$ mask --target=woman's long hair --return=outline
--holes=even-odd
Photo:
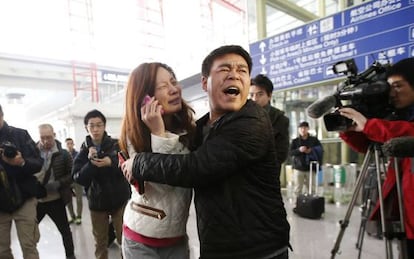
[[[157,62],[152,63],[143,63],[133,70],[129,77],[126,91],[125,104],[125,112],[122,124],[121,133],[119,141],[120,147],[122,151],[127,152],[127,140],[129,140],[136,152],[151,151],[151,142],[150,131],[141,118],[141,108],[145,95],[154,96],[156,82],[157,72],[160,67],[165,68],[175,78],[175,74],[171,68],[165,64]],[[182,99],[182,109],[172,116],[172,120],[170,124],[165,126],[168,131],[175,133],[188,132],[185,136],[181,137],[180,141],[189,147],[191,144],[195,129],[194,120],[194,110]]]

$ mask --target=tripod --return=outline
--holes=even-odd
[[[337,254],[346,228],[349,224],[349,220],[351,216],[353,208],[354,207],[360,190],[368,174],[368,166],[374,153],[377,182],[379,204],[381,225],[382,234],[387,238],[384,238],[387,259],[392,259],[393,257],[391,239],[392,241],[393,235],[388,232],[390,229],[386,227],[385,223],[384,204],[381,182],[381,174],[380,176],[381,169],[380,164],[384,170],[385,168],[384,159],[382,155],[381,145],[377,143],[370,143],[362,164],[361,171],[356,181],[354,191],[344,219],[339,221],[341,227],[334,245],[334,247],[331,251],[331,259],[335,258],[336,254]],[[398,199],[398,203],[400,215],[400,224],[401,224],[398,235],[399,239],[399,245],[401,253],[401,259],[407,259],[405,243],[402,237],[405,236],[404,229],[403,212],[401,192],[401,187],[399,177],[398,159],[394,157],[394,163],[396,174],[396,180]],[[380,162],[380,153],[382,160],[382,164]],[[362,242],[360,244],[362,247]]]
[[[358,253],[358,259],[360,259],[361,255],[364,237],[369,216],[372,211],[373,205],[375,205],[375,202],[378,198],[373,196],[377,195],[374,190],[377,190],[377,180],[375,179],[376,175],[376,170],[375,166],[368,166],[368,174],[363,186],[362,195],[362,205],[360,206],[361,214],[361,221],[359,229],[357,242],[355,247],[359,250]],[[382,233],[377,232],[377,236],[379,239],[382,237]],[[378,229],[377,223],[375,228]]]

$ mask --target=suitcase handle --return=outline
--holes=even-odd
[[[313,173],[313,164],[316,164],[315,183],[315,194],[317,194],[318,188],[318,182],[319,166],[319,162],[317,161],[312,161],[310,162],[309,179],[309,195],[312,195],[312,191]]]

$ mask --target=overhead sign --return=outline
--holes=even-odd
[[[414,57],[414,0],[374,0],[369,2],[288,31],[250,44],[250,51],[253,61],[252,77],[260,73],[265,74],[271,79],[276,89],[283,89],[322,81],[339,77],[332,72],[332,65],[339,61],[354,58],[360,73],[376,61],[383,63],[389,62],[393,63],[407,57]]]

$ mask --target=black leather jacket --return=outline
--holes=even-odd
[[[3,126],[0,130],[0,143],[4,143],[6,141],[13,143],[21,153],[25,161],[24,166],[12,166],[0,159],[0,164],[6,172],[10,182],[12,178],[15,180],[21,191],[23,200],[26,200],[36,196],[36,179],[34,174],[40,171],[43,164],[43,160],[40,156],[40,152],[37,148],[35,143],[32,139],[27,131],[23,129],[13,127],[4,122]],[[8,211],[2,209],[0,204],[0,211]]]
[[[211,127],[206,135],[202,133],[208,119],[208,114],[197,122],[197,130],[196,141],[198,148],[189,154],[183,155],[173,155],[141,153],[136,156],[133,168],[135,178],[186,187],[195,187],[195,202],[201,255],[200,259],[240,258],[249,259],[260,259],[269,258],[271,254],[280,249],[287,247],[289,243],[289,225],[280,190],[279,175],[276,171],[275,150],[271,124],[265,110],[249,100],[240,111],[229,113],[222,117]]]
[[[112,162],[111,166],[99,168],[92,164],[88,158],[89,149],[86,141],[82,145],[78,154],[75,159],[72,174],[74,181],[82,185],[86,188],[89,207],[91,210],[100,211],[105,211],[116,210],[125,204],[129,199],[131,192],[129,183],[126,180],[118,166],[118,160],[117,153],[119,149],[117,140],[112,138],[105,133],[101,145],[99,153],[99,157],[109,156],[111,158]],[[87,140],[91,138],[87,136]]]

